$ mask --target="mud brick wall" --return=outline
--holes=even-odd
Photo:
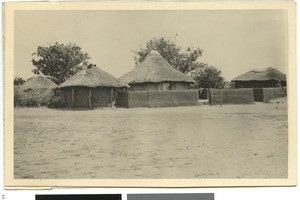
[[[270,100],[278,98],[287,96],[287,92],[286,87],[278,87],[274,88],[263,88],[263,98],[264,102],[269,102]]]
[[[147,98],[147,91],[128,91],[128,108],[137,107],[148,107]]]
[[[197,90],[176,90],[172,91],[149,91],[148,94],[148,106],[151,107],[168,107],[187,106],[191,106],[196,105],[199,103],[198,92]]]
[[[223,104],[253,104],[254,102],[254,93],[252,88],[244,88],[242,89],[223,89]],[[211,103],[211,94],[212,90],[217,90],[215,89],[211,89],[209,92],[209,100]],[[221,102],[215,101],[216,105],[217,104]]]
[[[130,108],[137,107],[169,107],[184,106],[188,106],[197,105],[199,102],[198,91],[196,90],[176,90],[172,91],[136,91],[118,92],[116,104],[118,106]]]

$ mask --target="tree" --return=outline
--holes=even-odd
[[[165,60],[175,68],[184,73],[187,73],[192,70],[203,67],[205,65],[202,63],[198,62],[199,57],[201,57],[203,52],[202,49],[198,48],[194,49],[190,47],[189,47],[184,51],[182,51],[182,48],[178,46],[173,42],[168,39],[167,40],[163,37],[159,38],[154,38],[146,43],[146,48],[142,48],[138,51],[134,52],[138,55],[134,57],[135,61],[136,65],[137,64],[143,61],[151,50],[154,49],[158,51]]]
[[[214,67],[206,65],[203,69],[196,74],[194,74],[194,80],[195,80],[198,87],[205,88],[223,88],[225,83],[224,80],[224,79],[221,75],[221,71]]]
[[[66,44],[60,44],[56,42],[47,46],[38,46],[37,51],[33,55],[37,56],[37,59],[32,58],[32,62],[35,67],[33,70],[34,74],[41,72],[45,75],[49,76],[51,80],[57,84],[60,84],[73,75],[77,72],[81,70],[88,65],[88,61],[90,58],[87,53],[82,51],[80,47],[75,44],[70,43],[65,45]]]
[[[17,77],[17,75],[14,79],[14,86],[18,86],[23,84],[24,82],[25,84],[25,80],[21,77]]]

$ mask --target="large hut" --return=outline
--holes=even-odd
[[[282,86],[286,86],[286,75],[278,70],[271,67],[269,67],[265,69],[255,69],[241,75],[233,79],[231,82],[234,82],[234,88],[265,88]]]
[[[104,107],[113,106],[113,101],[114,103],[116,97],[117,91],[121,91],[129,87],[127,84],[122,83],[108,73],[100,69],[95,66],[89,66],[89,67],[78,72],[63,83],[58,86],[62,92],[63,98],[67,107]]]
[[[189,89],[190,85],[196,82],[192,78],[186,75],[172,67],[156,50],[152,50],[147,56],[144,61],[139,64],[131,71],[119,78],[119,80],[130,85],[130,90],[135,91],[141,91],[162,90],[185,90]]]

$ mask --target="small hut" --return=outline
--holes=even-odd
[[[156,50],[152,50],[147,56],[143,62],[142,62],[131,71],[119,78],[119,80],[130,85],[130,90],[137,91],[165,90],[185,90],[189,89],[190,85],[196,82],[192,78],[186,75],[172,67]]]
[[[63,95],[63,98],[67,107],[104,107],[113,106],[113,102],[114,102],[118,91],[122,91],[129,87],[127,84],[122,83],[108,73],[100,69],[95,66],[89,66],[89,67],[78,72],[63,83],[58,86],[61,90]]]
[[[233,79],[231,82],[234,82],[234,88],[266,88],[273,87],[286,86],[286,75],[278,70],[271,67],[269,67],[265,69],[256,69],[252,70]]]
[[[39,74],[35,75],[27,80],[24,84],[17,87],[15,87],[14,96],[14,105],[17,106],[37,106],[37,107],[41,106],[48,105],[49,101],[49,100],[54,93],[53,91],[57,86],[57,85],[44,75],[40,72]]]
[[[53,89],[57,87],[58,86],[43,74],[40,71],[40,73],[35,75],[27,80],[24,84],[18,87],[18,90],[24,91],[37,90],[42,90]]]

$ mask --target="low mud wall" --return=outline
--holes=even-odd
[[[188,106],[197,105],[199,102],[198,91],[196,90],[176,90],[172,91],[136,91],[118,92],[116,104],[118,106],[130,108],[135,107],[169,107],[184,106]]]
[[[122,107],[128,107],[128,93],[126,92],[117,92],[115,106]]]
[[[273,99],[274,99],[287,96],[287,92],[286,87],[278,87],[274,88],[263,88],[263,101],[267,103],[268,102]]]
[[[244,88],[242,89],[223,89],[223,99],[222,103],[225,104],[253,104],[254,102],[254,93],[252,88]],[[213,90],[220,90],[218,89],[213,89],[209,90],[209,102],[211,102],[211,94]],[[214,102],[217,104],[221,103],[220,102],[215,100]]]

